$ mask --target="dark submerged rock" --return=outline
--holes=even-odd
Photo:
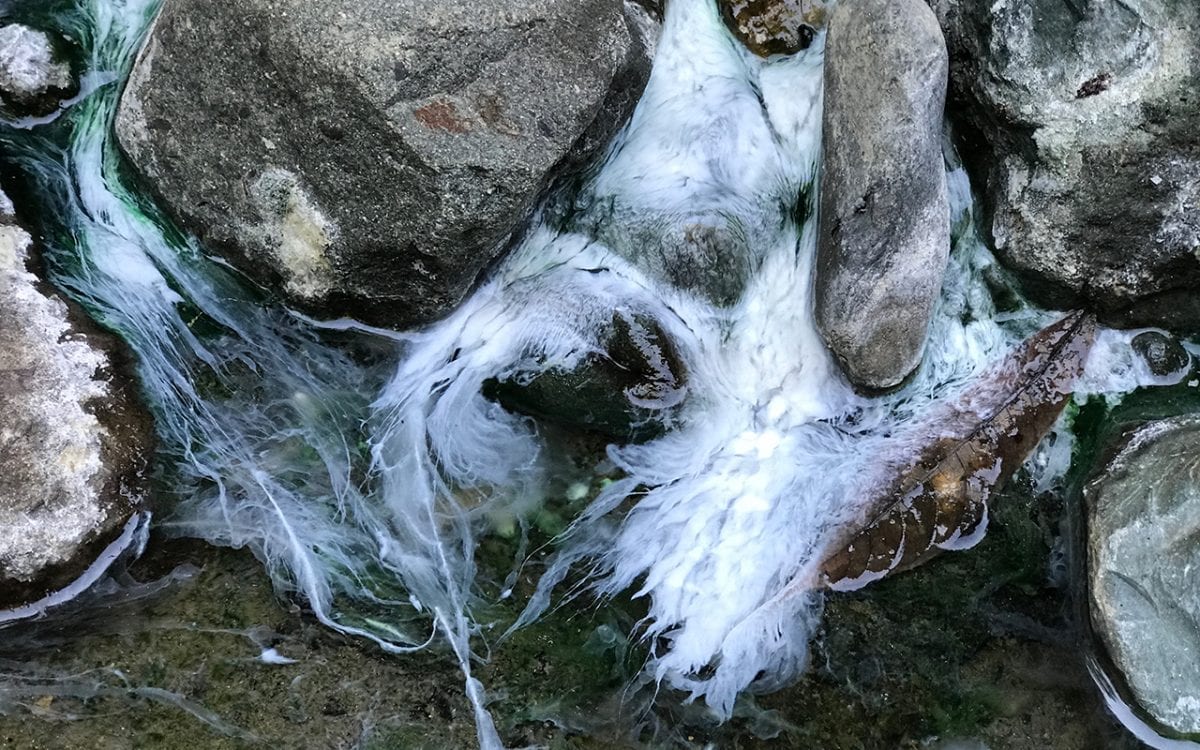
[[[169,0],[150,34],[124,95],[116,124],[124,152],[174,216],[212,251],[226,256],[254,280],[281,293],[288,302],[322,316],[350,315],[380,325],[415,326],[438,318],[460,301],[526,218],[540,193],[557,174],[584,166],[631,112],[648,75],[651,22],[639,6],[636,20],[621,0],[488,0],[482,3],[352,2]]]
[[[118,537],[134,512],[144,503],[146,469],[153,446],[152,420],[132,386],[129,356],[120,340],[96,327],[79,308],[65,303],[30,271],[36,264],[31,237],[14,223],[6,197],[0,219],[0,608],[31,602],[79,577],[103,548]]]
[[[756,256],[754,241],[762,236],[757,225],[749,228],[735,220],[710,214],[693,217],[688,223],[678,223],[674,218],[637,207],[618,205],[614,211],[575,215],[569,228],[589,235],[647,272],[651,277],[696,295],[720,307],[731,307],[740,299],[753,272]]]
[[[851,382],[868,391],[898,386],[920,364],[933,307],[939,295],[950,248],[949,211],[942,145],[942,123],[947,71],[946,49],[936,18],[920,0],[861,0],[839,5],[830,19],[826,48],[825,95],[821,221],[816,280],[816,319],[821,333]]]
[[[1139,703],[1155,720],[1176,732],[1200,734],[1200,450],[1200,420],[1194,415],[1150,422],[1134,430],[1117,453],[1085,488],[1088,517],[1088,569],[1092,623],[1111,659]]]
[[[487,381],[483,394],[510,410],[558,425],[593,432],[617,441],[643,441],[661,435],[670,424],[687,394],[686,371],[667,335],[654,320],[645,316],[618,311],[613,315],[612,326],[603,345],[603,353],[588,354],[575,368],[535,367],[514,376]]]
[[[1162,377],[1173,375],[1190,366],[1192,358],[1176,338],[1154,331],[1147,331],[1134,337],[1131,344],[1134,349],[1144,360],[1153,374]]]
[[[1200,212],[1200,135],[1194,126],[1200,115],[1200,6],[1190,0],[1149,0],[1135,4],[1114,0],[1067,2],[1060,0],[930,0],[944,25],[951,52],[951,111],[965,140],[961,149],[984,202],[984,224],[1002,261],[1018,273],[1028,292],[1041,302],[1058,307],[1088,303],[1111,323],[1185,330],[1200,327]]]

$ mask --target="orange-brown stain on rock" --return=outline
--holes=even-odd
[[[450,133],[459,134],[470,132],[470,122],[460,117],[453,103],[446,101],[436,101],[414,110],[414,117],[422,124],[432,130],[439,130]]]

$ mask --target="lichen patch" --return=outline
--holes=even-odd
[[[334,286],[333,267],[330,251],[338,233],[336,225],[328,219],[294,173],[281,169],[272,168],[265,171],[252,186],[251,194],[263,220],[261,228],[285,276],[285,289],[290,294],[306,300],[319,300],[329,293]]]

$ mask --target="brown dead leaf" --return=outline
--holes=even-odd
[[[831,590],[855,590],[887,575],[922,564],[941,551],[970,548],[982,537],[987,525],[988,497],[1008,480],[1052,426],[1066,404],[1083,369],[1096,330],[1093,317],[1077,311],[1030,337],[950,406],[918,427],[928,434],[940,436],[902,467],[894,484],[879,496],[865,525],[840,540],[822,566],[822,580]]]

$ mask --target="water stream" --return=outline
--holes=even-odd
[[[96,86],[52,123],[13,123],[0,137],[53,209],[58,230],[46,236],[53,279],[132,346],[160,432],[164,497],[153,523],[176,534],[255,551],[281,593],[299,596],[323,624],[399,654],[447,643],[460,664],[483,748],[501,747],[473,661],[506,629],[526,626],[566,596],[646,597],[648,612],[637,633],[651,648],[647,674],[706,702],[719,717],[729,717],[739,692],[783,686],[805,670],[824,595],[789,583],[812,576],[830,534],[863,514],[862,504],[932,405],[952,398],[1018,341],[1057,316],[1025,304],[998,313],[987,279],[1000,273],[972,226],[970,185],[948,148],[955,246],[922,368],[902,390],[880,398],[859,397],[844,381],[814,328],[811,293],[820,134],[823,36],[793,58],[758,60],[730,37],[710,0],[674,0],[669,4],[651,80],[630,122],[583,181],[551,197],[517,248],[457,312],[426,330],[379,337],[361,332],[347,348],[344,322],[321,324],[267,303],[230,269],[176,230],[128,177],[110,134],[119,90],[159,0],[83,0],[56,20],[85,44]],[[480,619],[480,575],[504,581],[500,596],[510,596],[515,569],[478,571],[476,548],[491,533],[521,533],[544,504],[564,451],[534,422],[482,396],[484,382],[571,366],[598,351],[615,314],[656,321],[687,370],[686,397],[665,434],[641,444],[607,446],[608,482],[585,476],[588,504],[556,540],[535,592],[515,623]],[[698,224],[741,238],[727,273],[737,284],[731,300],[671,280],[670,240]],[[1156,381],[1128,350],[1129,333],[1103,332],[1081,391],[1110,397]],[[1068,419],[1028,467],[1043,490],[1062,478],[1072,459]],[[649,231],[662,241],[663,262],[633,262]]]

